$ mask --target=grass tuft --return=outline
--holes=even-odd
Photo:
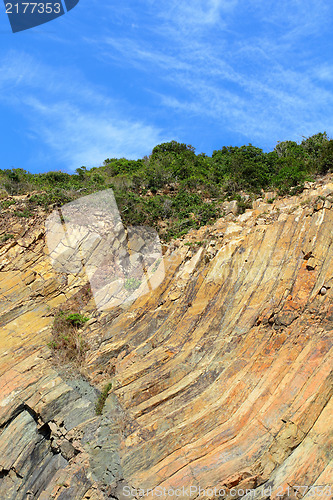
[[[96,413],[96,415],[101,415],[107,398],[112,387],[112,383],[108,383],[104,388],[99,397],[97,401],[95,409]]]
[[[65,361],[78,362],[82,361],[85,353],[89,348],[79,329],[90,319],[78,313],[74,313],[69,311],[60,311],[55,316],[52,328],[52,340],[48,343],[48,347],[57,353],[58,357]]]

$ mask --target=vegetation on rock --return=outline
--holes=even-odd
[[[101,415],[107,398],[110,390],[111,390],[112,386],[111,382],[110,384],[109,382],[104,388],[99,397],[95,407],[96,415]]]
[[[0,237],[0,245],[2,242],[2,244],[7,242],[8,240],[13,239],[14,239],[14,235],[9,233],[6,233]]]
[[[191,229],[212,223],[223,214],[222,203],[226,200],[236,199],[241,212],[251,206],[251,199],[261,194],[262,190],[274,190],[278,195],[295,194],[302,191],[305,181],[314,180],[315,176],[323,175],[333,170],[333,140],[324,132],[303,139],[299,144],[293,141],[278,142],[273,151],[267,152],[251,144],[238,147],[224,146],[209,156],[203,153],[197,154],[192,146],[173,141],[155,146],[150,156],[135,160],[107,158],[102,166],[89,169],[83,166],[77,169],[75,174],[51,171],[46,173],[32,174],[20,168],[0,170],[0,190],[14,196],[33,192],[30,196],[26,207],[15,212],[17,216],[28,217],[39,207],[49,210],[96,191],[112,188],[124,223],[130,225],[148,225],[156,228],[162,239],[167,240],[183,235]],[[1,210],[10,209],[12,199],[1,201]]]
[[[81,314],[68,311],[59,311],[55,316],[52,329],[52,340],[48,345],[51,349],[57,353],[59,357],[67,361],[78,361],[82,360],[83,356],[87,349],[87,345],[79,330],[89,319]]]
[[[140,287],[141,283],[142,283],[141,280],[140,280],[136,278],[129,278],[125,280],[124,286],[126,290],[130,292],[135,290]]]

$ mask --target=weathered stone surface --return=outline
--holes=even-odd
[[[238,211],[238,204],[236,200],[233,200],[229,202],[225,201],[222,205],[225,212],[225,215],[227,215],[231,213],[234,215],[237,215]]]
[[[99,314],[92,299],[84,300],[85,274],[64,276],[52,268],[45,249],[43,223],[45,216],[39,212],[30,228],[23,226],[19,240],[0,248],[0,499],[89,499],[124,498],[124,488],[192,488],[190,497],[196,498],[195,487],[224,489],[224,498],[242,497],[237,491],[252,489],[256,492],[245,498],[282,498],[295,498],[293,486],[308,486],[304,498],[319,498],[320,494],[310,496],[310,487],[332,483],[333,443],[332,417],[333,305],[332,301],[333,265],[333,212],[327,200],[333,194],[333,184],[328,179],[325,184],[310,184],[302,196],[275,199],[273,204],[258,201],[255,207],[230,221],[223,217],[212,226],[188,233],[184,241],[173,242],[164,252],[165,279],[158,288],[136,299],[133,304]],[[76,369],[55,363],[48,347],[55,306],[80,304],[80,311],[93,318],[81,331],[90,347],[83,364]],[[111,381],[113,386],[100,417],[94,413],[99,393]],[[8,219],[5,227],[0,221],[0,232],[9,232],[14,222]],[[265,497],[262,488],[269,492]]]

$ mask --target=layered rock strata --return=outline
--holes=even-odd
[[[204,490],[207,498],[215,496],[214,489],[224,498],[249,498],[322,498],[320,486],[324,485],[326,498],[332,498],[333,468],[332,382],[333,278],[333,185],[327,178],[325,183],[314,184],[297,197],[276,199],[273,203],[257,202],[256,208],[238,216],[231,213],[211,226],[192,232],[182,241],[175,242],[165,251],[164,259],[165,279],[159,287],[129,304],[101,313],[96,309],[93,299],[83,294],[88,280],[82,270],[76,275],[59,274],[52,267],[45,241],[45,214],[36,212],[33,223],[18,223],[9,214],[2,222],[1,232],[15,235],[0,248],[0,389],[0,499],[80,499],[125,498],[130,490],[135,497],[150,489],[172,491],[195,498]],[[73,304],[92,318],[81,332],[90,348],[80,366],[58,364],[49,345],[55,308]],[[100,417],[95,414],[97,395],[109,382],[113,385]]]

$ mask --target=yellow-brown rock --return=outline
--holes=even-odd
[[[40,214],[0,248],[0,499],[81,499],[126,498],[130,489],[138,497],[151,488],[157,494],[164,488],[178,496],[197,498],[204,489],[206,498],[322,498],[333,497],[333,339],[333,183],[327,178],[325,183],[311,183],[301,196],[276,199],[271,203],[257,202],[255,207],[232,220],[220,219],[212,226],[193,231],[182,241],[173,243],[164,253],[165,279],[158,288],[127,306],[100,313],[94,307],[93,300],[82,300],[86,276],[61,276],[53,270],[45,247],[44,216]],[[90,347],[79,369],[57,364],[49,347],[54,308],[79,302],[81,310],[94,319],[86,324],[82,333]],[[102,390],[109,381],[113,385],[100,417],[95,414],[96,388]],[[16,223],[9,218],[0,228],[3,233]]]

